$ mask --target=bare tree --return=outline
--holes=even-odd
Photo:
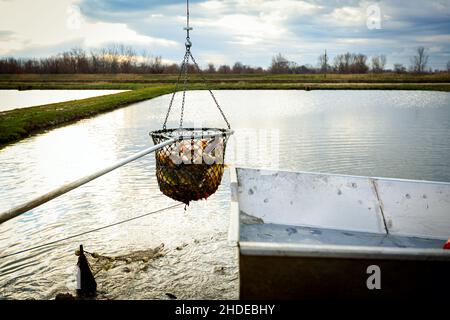
[[[450,60],[447,64],[447,72],[449,72],[450,74]]]
[[[348,52],[343,55],[344,69],[346,73],[351,72],[351,66],[353,62],[353,60],[352,62],[354,56],[355,55]]]
[[[369,67],[367,65],[367,56],[363,54],[355,54],[357,55],[353,55],[351,70],[352,73],[366,73],[369,69]]]
[[[416,51],[416,55],[411,58],[411,62],[412,66],[411,67],[412,71],[417,73],[421,73],[425,72],[427,64],[428,64],[429,56],[426,52],[426,49],[423,47],[418,47]]]
[[[280,74],[285,73],[289,73],[290,69],[290,63],[283,55],[279,54],[272,58],[272,62],[270,68],[270,72]]]
[[[367,65],[367,56],[363,54],[355,54],[347,52],[347,53],[336,56],[334,60],[334,67],[337,72],[342,73],[366,73],[369,68]]]
[[[162,58],[159,56],[155,57],[154,57],[150,63],[150,67],[151,73],[159,74],[163,73],[164,69],[163,63],[162,62]],[[193,73],[192,70],[191,73]]]
[[[334,60],[334,66],[336,70],[340,73],[348,73],[352,72],[351,67],[352,66],[355,55],[348,52],[344,54],[337,55]]]
[[[394,65],[394,72],[398,74],[404,73],[406,72],[406,68],[402,65],[404,64],[397,63],[395,64]]]
[[[207,72],[210,73],[215,73],[216,71],[215,65],[213,63],[209,63],[208,65]]]
[[[318,61],[319,59],[319,63],[320,71],[324,73],[326,77],[326,74],[329,68],[329,58],[327,54],[327,51],[325,50],[324,54],[320,55]]]
[[[337,72],[341,73],[346,72],[345,67],[344,56],[342,55],[338,55],[336,56],[335,56],[333,64],[334,64],[334,68]]]
[[[218,73],[225,74],[231,73],[231,69],[230,66],[226,65],[221,65],[218,70]]]
[[[385,68],[387,63],[387,59],[386,55],[380,55],[380,66],[382,71],[384,71]]]
[[[384,71],[387,61],[387,59],[385,55],[379,55],[381,56],[376,56],[372,57],[371,64],[372,68],[372,72],[376,73],[380,73]]]
[[[235,63],[232,68],[232,72],[238,74],[244,73],[244,69],[245,69],[243,64],[240,62],[235,62]]]

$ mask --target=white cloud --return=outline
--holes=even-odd
[[[76,0],[43,0],[37,1],[17,0],[15,1],[4,1],[0,2],[1,17],[0,22],[0,30],[9,30],[15,33],[7,39],[0,39],[0,54],[4,55],[9,54],[32,47],[54,46],[58,44],[81,40],[82,45],[88,47],[97,47],[111,42],[135,45],[147,45],[155,47],[176,47],[177,43],[175,41],[139,34],[124,23],[113,23],[87,20],[77,12],[75,5],[80,1]]]
[[[199,22],[200,26],[212,27],[220,30],[224,33],[230,35],[234,42],[239,43],[242,45],[254,45],[265,41],[269,39],[279,38],[288,32],[284,27],[276,23],[276,21],[267,17],[263,18],[259,16],[246,15],[242,14],[229,14],[231,15],[226,15],[216,20],[204,20]]]
[[[199,7],[203,9],[203,10],[214,11],[218,12],[219,11],[223,11],[226,7],[225,3],[223,1],[211,0],[210,1],[206,1],[199,4]]]
[[[151,37],[138,34],[136,31],[130,29],[126,24],[115,23],[94,22],[96,23],[82,23],[80,30],[74,30],[74,35],[84,39],[84,44],[89,47],[101,46],[102,44],[114,42],[133,44],[140,44],[162,46],[178,46],[176,42],[169,40]]]
[[[450,43],[450,34],[438,34],[440,35],[422,36],[416,37],[417,40],[421,42],[426,42],[430,43],[437,42],[445,42]]]
[[[318,0],[206,0],[191,2],[191,23],[194,28],[192,36],[194,54],[198,55],[200,64],[204,65],[208,62],[232,64],[236,60],[247,64],[267,66],[272,56],[279,52],[301,64],[316,64],[318,55],[326,48],[331,56],[347,51],[365,53],[369,55],[382,54],[392,55],[396,62],[409,63],[409,56],[415,47],[422,45],[437,53],[432,55],[431,63],[443,63],[450,49],[450,33],[448,28],[450,19],[450,0],[398,0],[394,1]],[[16,0],[12,1],[0,1],[0,31],[8,35],[0,37],[0,54],[20,54],[24,52],[45,52],[45,48],[59,48],[73,43],[94,48],[108,42],[122,42],[152,51],[153,55],[162,55],[165,59],[178,61],[183,55],[184,35],[182,29],[185,23],[185,4],[161,1],[158,5],[146,5],[136,11],[138,2],[109,0],[88,1],[83,6],[80,0]],[[367,30],[367,6],[374,3],[379,4],[382,16],[382,30]],[[69,18],[67,8],[80,3],[85,15],[77,28],[67,28]]]
[[[360,26],[365,24],[366,19],[365,10],[360,7],[341,7],[339,8],[335,8],[331,13],[324,16],[324,19],[334,24],[345,26]]]
[[[224,64],[230,64],[234,62],[230,60],[229,56],[220,53],[214,52],[204,52],[199,54],[200,61],[203,61],[202,65],[206,66],[207,64],[212,63],[216,65],[217,66]]]

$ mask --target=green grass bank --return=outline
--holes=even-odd
[[[132,91],[111,95],[66,102],[0,112],[0,149],[7,145],[37,133],[116,109],[138,102],[173,92],[176,75],[132,75],[128,74],[110,75],[78,75],[0,75],[0,89],[17,89],[21,90],[42,89],[127,89]],[[225,89],[231,90],[286,89],[311,90],[421,90],[444,91],[450,92],[450,76],[444,73],[435,75],[412,75],[380,74],[352,75],[330,74],[326,76],[322,75],[219,75],[208,75],[209,87],[216,90]],[[206,89],[198,76],[194,75],[189,90]]]
[[[173,90],[171,86],[156,86],[154,87],[141,89],[110,95],[59,103],[27,108],[17,109],[6,111],[0,113],[0,149],[8,144],[30,136],[30,135],[63,125],[71,123],[81,119],[87,118],[141,101],[149,99],[169,93]]]

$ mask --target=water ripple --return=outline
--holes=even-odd
[[[450,181],[450,94],[442,92],[357,91],[218,91],[217,96],[236,132],[229,145],[227,159],[231,165],[404,178]],[[177,208],[122,225],[0,260],[0,298],[52,298],[58,293],[70,290],[74,277],[73,268],[77,260],[73,252],[82,242],[88,250],[110,255],[123,254],[135,250],[153,248],[164,242],[167,255],[152,262],[145,271],[140,265],[129,266],[127,273],[120,267],[98,275],[100,298],[166,299],[166,292],[181,298],[229,299],[238,297],[238,281],[236,249],[227,244],[229,200],[228,177],[226,173],[219,191],[207,201],[193,203],[186,211]],[[170,96],[164,96],[29,138],[0,150],[0,211],[11,207],[151,145],[148,131],[160,128]],[[155,166],[153,156],[148,156],[113,172],[0,226],[0,256],[112,223],[174,204],[160,193],[154,174]],[[224,126],[206,92],[188,92],[185,126],[197,124],[201,118],[204,126]],[[179,101],[177,97],[169,126],[178,126]],[[248,148],[241,148],[245,137],[252,142]],[[267,143],[263,134],[279,139]],[[273,144],[274,150],[262,150],[261,146]]]

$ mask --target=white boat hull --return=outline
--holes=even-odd
[[[230,239],[239,245],[240,297],[244,299],[304,299],[327,298],[396,298],[441,297],[450,285],[450,250],[442,250],[443,245],[450,236],[450,183],[444,183],[295,172],[232,168],[231,173],[232,202],[231,211]],[[370,288],[371,265],[379,268],[381,288]]]

